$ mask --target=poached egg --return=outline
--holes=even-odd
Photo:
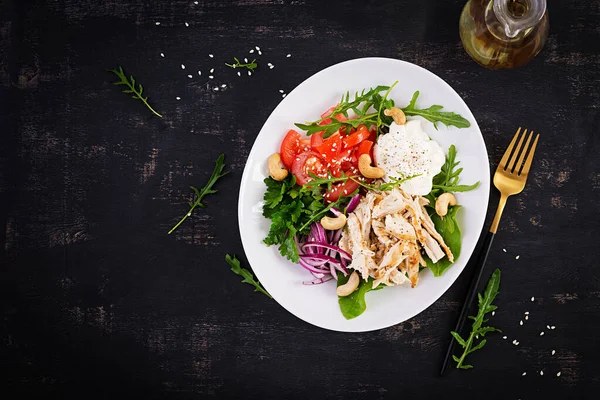
[[[421,120],[413,119],[402,125],[397,125],[394,121],[390,126],[389,133],[380,136],[374,148],[374,156],[376,165],[385,171],[383,181],[390,182],[392,177],[401,179],[418,175],[401,184],[400,188],[409,195],[427,195],[432,189],[432,178],[439,173],[445,161],[445,153],[441,146],[435,141],[431,139],[423,129]]]

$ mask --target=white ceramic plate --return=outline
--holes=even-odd
[[[357,332],[375,330],[398,324],[418,314],[439,299],[461,273],[472,253],[482,229],[488,203],[490,176],[487,152],[480,130],[469,108],[456,92],[445,81],[423,68],[400,60],[380,58],[365,58],[344,62],[325,69],[307,79],[286,96],[271,114],[258,135],[247,160],[240,187],[238,213],[241,238],[246,255],[258,279],[278,303],[294,315],[311,324],[334,331]],[[278,152],[281,141],[289,129],[295,128],[294,123],[316,120],[322,112],[338,102],[342,94],[349,90],[353,92],[379,85],[390,85],[396,80],[400,81],[389,96],[402,106],[408,104],[415,90],[421,91],[416,106],[425,107],[435,104],[443,105],[445,110],[459,113],[471,122],[471,127],[466,129],[448,128],[440,123],[438,132],[429,121],[424,123],[426,132],[446,149],[452,144],[456,145],[462,168],[461,183],[482,182],[477,190],[456,195],[458,201],[463,207],[457,218],[463,235],[461,256],[441,277],[434,277],[428,269],[422,271],[418,285],[415,289],[408,286],[392,287],[366,294],[367,309],[361,316],[347,321],[339,310],[334,281],[312,286],[301,285],[303,281],[313,279],[309,272],[281,257],[275,245],[267,248],[262,241],[269,231],[270,222],[261,215],[265,186],[263,181],[268,175],[266,159],[274,152]]]

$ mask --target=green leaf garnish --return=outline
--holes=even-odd
[[[114,85],[124,85],[129,88],[122,91],[124,93],[131,94],[133,99],[141,100],[152,113],[161,118],[163,116],[157,112],[149,105],[148,101],[148,97],[143,97],[143,86],[139,83],[136,89],[136,83],[135,79],[132,74],[128,79],[122,68],[120,65],[118,70],[112,69],[107,71],[114,73],[120,80],[114,83]]]
[[[231,64],[225,63],[225,65],[229,67],[234,69],[237,68],[245,68],[252,72],[258,67],[258,64],[256,63],[256,59],[255,59],[248,63],[241,63],[239,59],[235,57],[234,58],[235,63]]]
[[[231,266],[231,271],[243,277],[242,283],[247,283],[255,287],[254,291],[262,293],[272,299],[272,297],[262,286],[254,277],[252,273],[248,270],[241,267],[239,260],[234,256],[227,254],[225,258],[227,263]]]
[[[470,127],[470,122],[459,114],[452,112],[441,111],[444,107],[440,105],[433,105],[425,109],[420,109],[416,108],[416,101],[419,95],[419,91],[416,91],[413,96],[408,106],[402,109],[406,116],[420,116],[433,123],[434,127],[437,129],[437,123],[439,122],[444,124],[447,126],[454,126],[458,128],[465,128]]]
[[[349,320],[357,317],[363,313],[367,308],[365,297],[366,293],[373,290],[380,290],[385,286],[379,286],[374,289],[372,288],[373,280],[371,277],[366,281],[361,278],[358,288],[354,292],[347,296],[342,297],[338,296],[338,303],[341,311],[344,317]],[[349,280],[350,274],[348,276],[344,276],[339,270],[337,273],[338,280],[337,281],[337,286],[344,285]]]

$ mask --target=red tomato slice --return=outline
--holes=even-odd
[[[313,150],[315,150],[316,147],[322,145],[324,141],[323,137],[323,132],[319,132],[310,136],[310,145]]]
[[[370,133],[366,127],[367,126],[360,124],[357,129],[356,132],[352,133],[344,138],[343,139],[344,148],[348,148],[353,147],[357,145],[369,137]]]
[[[333,158],[338,156],[342,146],[342,142],[341,135],[337,132],[325,140],[324,140],[322,144],[312,148],[317,152],[318,152],[325,161],[329,161]]]
[[[377,140],[377,131],[375,127],[372,127],[369,135],[368,140],[372,141],[374,144]]]
[[[355,153],[357,158],[361,158],[359,157],[364,154],[369,154],[369,156],[373,145],[373,142],[369,140],[365,140],[360,143],[356,149],[356,153]]]
[[[338,200],[340,196],[347,196],[349,195],[359,188],[359,184],[350,179],[345,182],[336,184],[332,186],[332,190],[325,193],[324,197],[325,201],[330,202],[334,202]]]
[[[294,159],[291,169],[296,178],[296,182],[300,185],[303,185],[313,179],[310,175],[311,173],[322,178],[326,176],[326,168],[323,163],[319,154],[312,151],[307,151],[297,155]]]
[[[330,115],[335,109],[337,105],[330,108],[322,114],[321,113],[321,118],[324,118],[330,116]],[[348,118],[343,115],[341,113],[334,116],[338,121],[346,121]],[[331,119],[329,118],[318,124],[321,125],[325,125],[331,123]]]
[[[293,130],[289,130],[282,142],[280,148],[280,155],[282,164],[288,169],[291,168],[294,161],[295,156],[298,154],[300,146],[301,136],[297,131]]]

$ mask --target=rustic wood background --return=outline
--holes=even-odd
[[[549,1],[551,34],[543,51],[531,64],[516,70],[491,72],[478,66],[463,52],[458,35],[458,18],[465,1],[324,1],[254,0],[220,1],[154,0],[3,0],[0,4],[0,297],[0,384],[4,399],[20,398],[28,394],[46,398],[410,398],[479,398],[502,399],[593,398],[600,385],[598,242],[600,179],[600,1]],[[518,125],[526,126],[542,133],[533,175],[524,193],[510,201],[487,267],[503,270],[499,309],[492,321],[509,339],[492,336],[484,350],[472,356],[473,371],[453,371],[443,379],[436,375],[468,280],[466,272],[440,300],[412,320],[377,332],[354,334],[328,332],[305,323],[240,281],[223,261],[225,253],[236,253],[244,259],[237,228],[237,192],[246,157],[261,126],[281,99],[280,88],[287,92],[314,73],[339,61],[368,56],[399,58],[423,66],[449,82],[467,102],[482,129],[493,168]],[[185,213],[191,184],[202,186],[222,151],[232,172],[218,184],[219,192],[172,236],[165,233]],[[135,75],[164,119],[155,118],[139,103],[120,93],[107,69],[121,65]],[[245,57],[253,46],[261,46],[260,69],[251,77],[239,76],[222,64],[237,56]],[[489,210],[495,208],[498,195],[493,189]],[[519,327],[524,311],[530,311],[530,320]]]

